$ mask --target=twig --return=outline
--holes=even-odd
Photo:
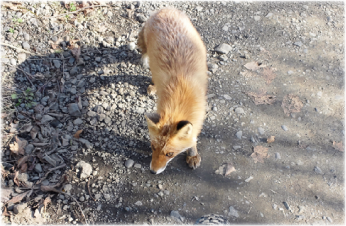
[[[77,204],[78,205],[83,216],[86,223],[87,224],[88,224],[87,220],[81,207],[79,203],[73,196],[68,194],[69,193],[62,192],[60,191],[61,194],[67,195],[73,199]]]
[[[7,46],[12,48],[15,49],[19,50],[26,53],[34,55],[34,53],[30,52],[20,48],[16,47],[15,46],[4,43],[1,43],[1,45]]]
[[[34,85],[30,79],[27,74],[28,73],[18,67],[17,68],[17,69],[23,72],[33,87]]]
[[[67,13],[54,16],[50,16],[42,17],[43,18],[52,18],[64,16],[70,14],[72,14],[82,11],[86,10],[85,9],[97,7],[110,7],[106,5],[92,5],[94,6],[85,7],[75,11]]]
[[[90,180],[89,178],[87,185],[88,191],[91,198],[96,202],[96,200],[91,194],[89,186],[91,178]]]
[[[44,179],[47,179],[45,178],[49,175],[48,174],[55,170],[62,168],[66,166],[66,164],[63,164],[59,166],[54,168],[49,169],[49,170],[45,175],[45,176],[38,181],[37,181],[35,185],[37,185],[41,183]]]

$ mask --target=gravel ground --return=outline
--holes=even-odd
[[[54,2],[45,2],[2,3],[1,11],[2,153],[1,207],[3,223],[24,224],[106,224],[111,223],[128,224],[344,224],[344,20],[344,2],[142,2],[103,2],[91,9],[89,4]],[[151,82],[150,71],[141,65],[141,55],[136,45],[138,33],[151,13],[169,5],[186,12],[206,43],[209,74],[208,109],[203,129],[198,141],[198,148],[202,158],[201,166],[195,170],[189,169],[185,162],[185,154],[176,157],[162,174],[153,175],[148,172],[151,155],[150,143],[144,113],[156,111],[156,96],[147,94],[147,87]]]

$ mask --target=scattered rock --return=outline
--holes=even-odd
[[[65,192],[70,193],[70,192],[72,189],[73,188],[71,184],[65,184],[63,188]]]
[[[72,116],[78,117],[81,116],[81,111],[80,113],[79,107],[77,103],[71,103],[73,104],[69,104],[68,107],[68,113]]]
[[[135,205],[140,206],[142,206],[143,205],[141,201],[137,201],[135,204]]]
[[[42,171],[42,169],[41,164],[36,164],[34,170],[36,171],[34,172],[41,173]]]
[[[128,44],[128,49],[132,51],[136,48],[136,44],[133,42],[132,42]]]
[[[88,149],[92,148],[93,146],[88,140],[81,138],[79,138],[78,141],[85,145]]]
[[[275,158],[277,159],[281,159],[281,157],[280,153],[275,153]]]
[[[208,66],[208,70],[212,72],[213,73],[215,73],[217,71],[218,67],[218,65],[214,63],[208,63],[207,66]]]
[[[229,210],[228,216],[238,218],[239,216],[238,212],[232,205],[231,207],[230,205]]]
[[[61,61],[59,60],[53,60],[53,63],[56,68],[59,69],[61,65]]]
[[[288,131],[288,130],[287,126],[283,125],[281,127],[284,131]]]
[[[182,224],[184,220],[184,217],[181,216],[178,211],[173,211],[175,210],[171,211],[170,216],[173,220],[180,224]]]
[[[248,182],[254,178],[251,176],[244,181],[247,182]]]
[[[13,208],[13,212],[16,214],[21,213],[23,212],[26,207],[27,209],[27,203],[22,203],[15,205]]]
[[[266,132],[265,131],[262,127],[258,127],[258,131],[260,135],[262,135]]]
[[[35,145],[29,144],[24,148],[25,150],[25,154],[29,155],[30,154],[31,154],[35,147],[33,146]]]
[[[41,119],[41,123],[44,124],[55,119],[55,118],[52,117],[48,115],[44,115]]]
[[[238,131],[236,134],[236,137],[239,139],[243,138],[242,137],[242,131]]]
[[[79,118],[78,118],[74,120],[73,123],[75,125],[79,125],[83,123],[83,120]]]
[[[314,167],[314,172],[318,174],[322,174],[322,170],[317,166]]]
[[[23,48],[27,50],[31,49],[30,48],[30,46],[28,42],[23,42],[22,45]]]

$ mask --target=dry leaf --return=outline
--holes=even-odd
[[[75,45],[70,45],[72,46],[68,47],[70,50],[73,56],[75,57],[77,63],[79,61],[80,53],[81,55],[81,50],[80,46],[77,45],[77,44],[73,44]]]
[[[27,162],[27,161],[29,157],[30,156],[25,156],[21,158],[17,161],[17,168],[21,168],[22,165]]]
[[[11,10],[18,11],[26,12],[27,11],[24,7],[23,9],[21,5],[22,3],[20,2],[3,2],[2,1],[1,6],[3,6]]]
[[[296,112],[300,112],[301,108],[303,107],[303,103],[300,100],[298,96],[292,94],[288,94],[283,98],[282,105],[281,105],[285,113],[288,117],[290,113]]]
[[[255,148],[254,146],[254,151],[251,155],[251,156],[254,160],[255,163],[259,162],[264,163],[264,158],[268,158],[269,157],[268,152],[268,148],[261,146],[256,146]]]
[[[13,178],[14,183],[18,186],[20,186],[20,183],[18,179],[19,171],[16,171],[14,175],[14,180]]]
[[[59,193],[61,192],[57,189],[53,187],[55,186],[45,186],[41,185],[41,190],[45,192],[48,192],[52,191],[58,193]]]
[[[14,197],[10,200],[7,202],[12,203],[14,204],[19,202],[24,198],[25,198],[30,191],[30,190],[26,192],[25,192]]]
[[[39,131],[39,127],[35,125],[31,130],[30,133],[32,139],[35,139]]]
[[[264,68],[262,72],[263,77],[266,79],[266,84],[270,84],[276,77],[276,74],[273,72],[277,70],[274,68]]]
[[[18,155],[19,154],[25,155],[24,154],[24,149],[28,142],[26,140],[22,139],[19,139],[16,135],[15,139],[17,140],[12,144],[10,144],[10,150],[14,153]]]
[[[30,132],[32,128],[33,127],[31,123],[27,123],[29,124],[25,124],[21,129],[20,132],[22,133],[26,132]]]
[[[249,70],[254,71],[256,71],[261,68],[266,67],[266,66],[256,62],[250,62],[246,64],[243,66]]]
[[[1,118],[3,119],[7,117],[9,115],[5,113],[1,113]]]
[[[252,99],[255,104],[255,105],[266,104],[270,105],[274,103],[276,99],[276,96],[270,95],[265,95],[265,92],[263,91],[260,93],[248,92],[247,95],[252,98]]]
[[[39,73],[41,72],[37,73],[33,76],[37,79],[43,79],[46,77],[42,74],[44,73]]]
[[[3,178],[7,178],[10,173],[9,171],[5,170],[4,166],[2,164],[1,167],[1,174]]]
[[[78,138],[80,138],[80,134],[84,131],[83,130],[79,130],[74,134],[74,138],[80,139]]]
[[[67,9],[70,3],[70,0],[63,0],[65,6]]]
[[[61,39],[63,38],[58,38],[58,40],[54,42],[50,40],[49,39],[48,44],[50,44],[53,50],[54,49],[60,49],[60,43],[65,40]]]
[[[342,142],[336,143],[334,140],[333,142],[333,147],[337,150],[341,152],[345,152],[344,151],[343,143]]]
[[[224,175],[226,176],[230,174],[235,171],[236,171],[234,166],[230,163],[227,163],[226,166]]]
[[[5,207],[4,205],[4,210],[2,214],[2,216],[11,216],[7,211],[6,205]]]
[[[103,0],[95,0],[95,2],[96,2],[100,5],[106,5],[106,2]]]
[[[239,73],[243,76],[248,77],[252,77],[257,76],[257,73],[246,70],[242,72]]]
[[[81,9],[82,8],[83,8],[91,6],[91,4],[90,4],[85,1],[84,1],[79,5]],[[83,11],[84,13],[84,15],[86,15],[94,10],[94,8],[88,8]]]
[[[13,188],[6,187],[8,188],[2,187],[1,192],[1,202],[5,203],[5,202],[9,201],[10,197],[13,193]]]
[[[51,203],[51,199],[48,195],[48,197],[46,197],[43,203],[44,205],[45,212],[46,212],[46,208],[49,203]]]
[[[28,163],[24,163],[21,167],[20,172],[22,173],[26,172],[28,167],[27,164]]]
[[[267,138],[267,143],[271,143],[275,141],[275,136],[269,136],[271,137]]]

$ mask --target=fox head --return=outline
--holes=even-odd
[[[193,125],[188,121],[180,121],[168,123],[163,122],[164,120],[160,119],[160,115],[156,113],[148,114],[147,113],[146,118],[148,127],[151,141],[152,155],[152,160],[150,164],[150,172],[154,174],[158,174],[164,171],[167,165],[174,157],[183,152],[194,145],[193,133]]]

